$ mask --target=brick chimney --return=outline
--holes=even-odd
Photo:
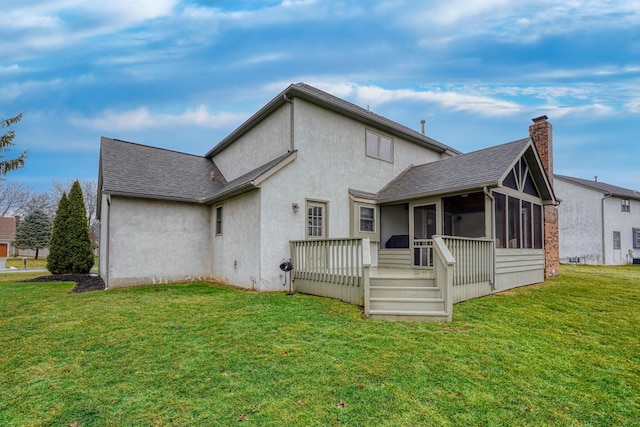
[[[556,206],[548,205],[544,207],[544,229],[545,271],[545,278],[556,277],[559,273],[559,239],[558,216],[558,210]],[[553,188],[553,141],[552,134],[553,126],[547,121],[548,117],[544,115],[532,119],[534,124],[529,127],[529,134],[535,145],[548,178],[550,184]]]

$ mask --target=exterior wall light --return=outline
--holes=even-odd
[[[291,204],[293,212],[296,213],[299,211],[299,205],[297,203],[293,203]]]

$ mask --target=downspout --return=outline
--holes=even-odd
[[[602,254],[603,256],[602,261],[602,265],[606,265],[606,247],[605,224],[605,215],[604,204],[606,199],[611,197],[613,195],[610,193],[604,195],[601,200],[601,216],[602,238]]]
[[[491,236],[493,243],[493,255],[492,253],[493,261],[492,282],[491,287],[492,291],[496,291],[496,259],[495,236],[495,232],[496,228],[495,221],[495,199],[490,192],[486,186],[483,189],[485,194],[491,201]]]
[[[294,104],[292,99],[288,98],[286,92],[283,96],[284,100],[290,104],[290,151],[294,151],[295,150],[294,139]]]
[[[109,289],[109,272],[110,266],[109,261],[110,245],[109,245],[111,229],[110,226],[110,222],[111,214],[110,216],[111,196],[109,195],[106,196],[107,206],[107,231],[105,234],[106,239],[105,246],[106,246],[105,251],[105,278],[103,278],[105,282],[105,289]]]

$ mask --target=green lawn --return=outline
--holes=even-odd
[[[638,426],[640,420],[640,267],[562,267],[562,276],[543,284],[454,305],[454,320],[451,324],[368,321],[357,307],[329,299],[298,295],[249,293],[205,283],[153,286],[71,295],[72,283],[35,284],[15,283],[17,275],[0,275],[0,423],[2,426],[106,426],[231,425],[472,426]]]
[[[46,269],[47,257],[40,256],[37,260],[32,257],[27,257],[27,269]],[[20,270],[24,270],[24,264],[23,257],[16,257],[14,258],[8,258],[6,261],[6,268],[14,267]],[[99,259],[96,257],[94,260],[94,266],[91,271],[97,273],[98,271],[98,265]],[[4,280],[1,277],[0,280]]]

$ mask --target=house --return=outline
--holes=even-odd
[[[100,273],[108,288],[209,278],[258,291],[276,291],[293,287],[296,291],[337,298],[365,307],[366,315],[381,318],[451,320],[451,303],[541,281],[557,273],[557,203],[552,187],[551,125],[545,116],[535,119],[527,138],[472,153],[464,154],[423,134],[303,83],[290,85],[202,157],[103,137],[101,142],[98,210],[101,221]],[[290,259],[294,271],[280,269]]]
[[[635,257],[640,264],[640,192],[615,186],[594,180],[589,180],[555,174],[555,190],[562,203],[559,208],[560,262],[565,263],[573,263],[597,265],[618,265],[632,262]]]
[[[15,240],[16,232],[20,219],[17,215],[16,217],[0,217],[0,258],[10,257],[14,255],[15,249],[13,245],[13,241]]]

